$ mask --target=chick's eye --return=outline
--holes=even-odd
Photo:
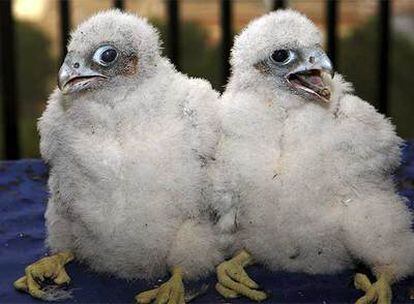
[[[115,61],[118,56],[118,54],[117,50],[110,46],[103,46],[99,48],[98,48],[94,54],[93,56],[93,60],[97,63],[101,65],[106,66]]]
[[[110,62],[114,61],[117,55],[117,52],[113,49],[109,49],[104,52],[103,52],[101,56],[101,60],[106,63],[110,63]]]
[[[272,53],[271,58],[274,62],[279,63],[287,64],[291,59],[292,57],[292,52],[288,50],[277,50]]]

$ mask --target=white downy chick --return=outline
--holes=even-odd
[[[160,287],[137,296],[136,300],[141,303],[164,299],[177,303],[184,303],[183,279],[194,279],[207,275],[222,258],[212,224],[209,219],[207,203],[209,182],[207,168],[214,154],[219,134],[217,110],[218,95],[207,81],[191,78],[178,72],[168,60],[160,55],[159,33],[145,19],[115,10],[98,13],[83,23],[72,33],[67,55],[59,73],[59,86],[50,97],[47,107],[39,122],[42,158],[50,165],[49,189],[50,195],[46,213],[47,244],[55,255],[42,262],[47,266],[42,268],[39,263],[29,266],[32,270],[14,285],[40,298],[46,297],[40,286],[31,284],[38,275],[47,277],[51,269],[58,269],[51,278],[61,277],[56,283],[69,280],[62,266],[74,258],[87,264],[94,270],[129,279],[155,279],[171,271],[172,278]]]
[[[265,265],[273,271],[281,270],[314,274],[334,273],[353,266],[356,261],[361,261],[371,268],[378,280],[373,284],[361,273],[355,277],[356,286],[367,293],[359,302],[389,303],[391,299],[391,283],[414,272],[414,235],[410,228],[412,217],[402,197],[397,194],[391,175],[400,162],[400,147],[402,140],[396,135],[394,126],[370,105],[353,94],[351,86],[338,73],[333,77],[331,62],[321,48],[321,35],[315,25],[303,15],[290,9],[270,13],[253,21],[236,37],[231,57],[232,74],[221,100],[221,113],[223,137],[219,145],[215,173],[216,202],[221,218],[219,223],[226,240],[231,243],[231,252],[240,251],[236,257],[218,266],[218,291],[228,298],[242,295],[262,301],[266,296],[244,272],[243,267],[254,261]]]

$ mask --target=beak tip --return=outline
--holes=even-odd
[[[57,83],[58,87],[62,92],[65,83],[68,78],[69,78],[69,74],[65,65],[66,64],[63,64],[60,69],[58,74]]]

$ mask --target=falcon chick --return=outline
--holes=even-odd
[[[221,102],[223,137],[219,145],[215,173],[216,202],[221,219],[218,223],[231,245],[231,252],[238,252],[234,258],[219,265],[217,290],[226,297],[246,296],[259,301],[266,298],[266,294],[258,289],[258,285],[248,277],[243,268],[256,261],[275,271],[281,270],[314,274],[334,273],[353,266],[358,261],[366,263],[378,279],[372,284],[364,274],[356,274],[355,285],[367,293],[357,303],[391,303],[391,283],[414,272],[414,233],[410,230],[411,215],[402,198],[396,192],[391,174],[400,162],[400,147],[402,140],[396,135],[393,125],[370,105],[353,94],[350,84],[337,74],[333,77],[332,64],[322,49],[320,33],[314,24],[304,16],[292,10],[285,10],[270,13],[250,23],[235,40],[231,58],[232,74]]]
[[[63,266],[74,258],[85,263],[95,270],[130,279],[138,278],[151,279],[165,275],[169,269],[172,275],[171,279],[160,287],[140,294],[135,298],[138,303],[150,303],[153,299],[160,303],[184,303],[183,278],[192,279],[207,275],[222,258],[206,207],[208,178],[207,167],[214,154],[218,138],[219,123],[217,113],[218,95],[205,80],[190,78],[176,71],[172,64],[160,54],[160,45],[158,32],[142,18],[115,10],[111,10],[95,15],[83,23],[72,33],[67,55],[59,73],[59,86],[50,97],[47,107],[39,122],[41,155],[50,166],[49,188],[50,194],[46,214],[47,244],[54,254],[27,267],[25,276],[15,282],[17,289],[28,291],[32,296],[44,299],[49,298],[39,282],[49,277],[58,285],[70,280]]]

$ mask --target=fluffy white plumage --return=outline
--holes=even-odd
[[[97,271],[110,273],[123,278],[142,278],[149,279],[165,275],[168,268],[180,265],[184,270],[184,276],[189,279],[199,277],[214,269],[221,256],[205,207],[208,194],[205,190],[208,183],[206,170],[209,160],[214,154],[217,141],[219,124],[216,110],[218,95],[205,80],[190,78],[176,71],[169,61],[160,55],[160,44],[157,31],[142,18],[112,10],[97,14],[83,23],[73,32],[68,52],[84,59],[81,63],[85,64],[99,45],[105,42],[115,46],[125,58],[133,54],[132,60],[124,65],[122,70],[101,87],[64,96],[57,88],[50,98],[47,107],[39,122],[42,156],[50,165],[49,189],[51,193],[46,213],[47,229],[47,244],[54,252],[70,251]]]
[[[219,224],[233,252],[244,248],[251,253],[254,259],[272,269],[313,273],[333,273],[352,266],[356,260],[364,262],[376,273],[384,268],[390,269],[396,279],[414,273],[414,235],[410,229],[412,217],[402,198],[396,192],[390,173],[399,165],[401,139],[396,135],[393,125],[370,105],[352,94],[351,86],[337,73],[333,79],[327,77],[332,94],[330,103],[311,101],[281,86],[270,73],[264,73],[257,65],[268,58],[276,49],[305,49],[322,43],[319,31],[305,16],[290,10],[270,13],[252,22],[236,37],[231,59],[232,74],[221,102],[221,116],[224,134],[219,146],[215,171],[217,196],[216,200],[221,220]]]

